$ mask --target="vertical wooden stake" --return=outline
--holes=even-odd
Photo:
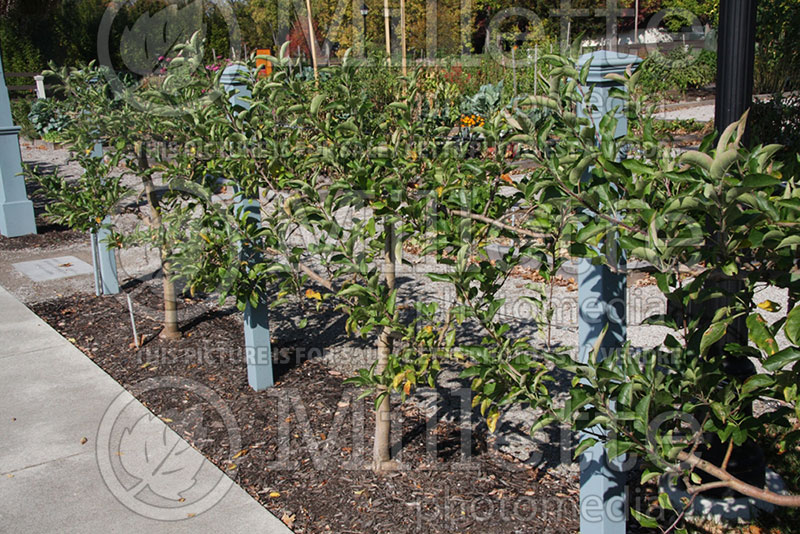
[[[385,41],[387,57],[387,65],[391,66],[391,42],[390,21],[390,17],[389,0],[384,0],[384,11],[385,33]]]
[[[309,31],[310,46],[312,58],[312,62],[315,80],[315,83],[318,87],[319,79],[318,72],[317,55],[316,51],[317,45],[312,19],[312,14],[310,0],[306,0],[307,16]]]
[[[536,44],[534,54],[534,96],[538,96],[538,81],[539,77],[538,68],[538,58],[539,54],[538,48],[538,44]]]
[[[511,49],[512,59],[512,66],[513,88],[513,111],[516,112],[517,106],[517,90],[518,88],[517,83],[516,60],[515,54],[517,47],[516,45],[512,45],[512,51]]]
[[[401,39],[401,58],[402,72],[403,76],[407,76],[407,53],[406,30],[406,23],[405,0],[400,0],[400,7],[401,15],[400,13]]]

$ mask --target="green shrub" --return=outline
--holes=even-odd
[[[677,48],[664,54],[657,51],[647,57],[639,67],[641,88],[650,93],[660,93],[671,90],[678,90],[684,93],[687,89],[702,87],[715,81],[717,55],[714,51],[703,50],[698,54],[687,48]]]
[[[490,117],[502,107],[503,97],[503,83],[502,79],[499,83],[482,85],[474,95],[465,97],[461,103],[461,113],[465,115],[477,115],[486,118]]]
[[[753,144],[781,144],[785,147],[778,156],[784,159],[788,156],[790,161],[794,159],[796,154],[800,153],[800,96],[794,94],[784,95],[777,93],[770,101],[755,101],[751,106],[749,126]]]
[[[49,138],[53,139],[53,134],[57,134],[69,124],[69,117],[60,109],[58,101],[54,99],[44,99],[42,100],[37,100],[31,105],[28,119],[39,136],[44,137],[50,134]]]
[[[800,4],[795,0],[774,0],[766,2],[760,2],[758,10],[757,43],[754,66],[754,93],[770,94],[780,91],[800,89],[800,56],[796,53],[800,45],[800,35],[797,30],[800,25]]]
[[[34,100],[31,98],[16,98],[10,100],[13,123],[21,128],[20,135],[29,139],[37,137],[37,133],[29,119],[28,116],[31,110],[31,106]]]

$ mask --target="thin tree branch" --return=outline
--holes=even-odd
[[[526,229],[513,226],[503,223],[502,222],[483,215],[477,214],[462,210],[447,210],[450,214],[483,222],[496,227],[528,237],[539,239],[543,239],[549,237],[549,234],[534,232]]]
[[[721,469],[726,471],[733,451],[734,442],[733,439],[731,439],[728,446],[725,456],[721,465]]]
[[[780,506],[793,507],[800,507],[800,495],[784,495],[773,492],[769,490],[758,488],[741,480],[736,478],[726,471],[705,460],[686,452],[679,452],[678,459],[719,479],[720,484],[714,487],[727,487],[733,489],[741,494]],[[708,490],[708,484],[704,485]]]

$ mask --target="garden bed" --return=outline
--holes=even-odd
[[[128,312],[119,301],[80,294],[34,305],[32,309],[127,389],[146,378],[165,376],[185,377],[210,387],[223,399],[238,421],[244,453],[233,461],[226,447],[225,430],[212,423],[199,429],[178,420],[167,423],[234,479],[265,507],[299,532],[532,532],[578,532],[578,483],[574,475],[559,476],[521,463],[487,446],[484,432],[473,432],[470,459],[461,458],[461,430],[458,424],[441,421],[432,430],[437,443],[435,456],[426,449],[426,418],[413,404],[398,408],[403,430],[402,470],[378,476],[369,467],[373,413],[366,401],[355,401],[358,391],[342,383],[345,377],[316,358],[292,366],[276,365],[276,386],[268,392],[256,393],[248,387],[244,361],[235,363],[236,355],[243,354],[240,315],[223,311],[206,313],[180,341],[166,341],[158,338],[159,323],[145,317],[136,320],[145,342],[141,349],[131,347]],[[276,412],[276,399],[301,398],[314,438],[328,463],[318,469],[301,426],[292,425],[296,412]],[[143,393],[140,398],[151,411],[165,419],[181,408],[179,399],[160,390]],[[290,425],[289,457],[296,467],[290,470],[273,469],[272,464],[278,456],[279,429],[284,422]],[[364,402],[364,442],[354,443],[352,408],[356,402]],[[333,429],[334,415],[343,406],[347,415]],[[346,467],[345,463],[361,457],[363,467]],[[212,357],[195,357],[209,352],[209,347],[216,347]],[[274,340],[274,348],[278,354],[282,340]]]

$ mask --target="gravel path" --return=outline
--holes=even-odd
[[[543,461],[573,472],[578,467],[556,442],[563,442],[562,437],[541,433],[531,438],[526,431],[538,416],[531,410],[516,406],[504,413],[494,442],[499,448],[525,462],[537,464]],[[132,294],[139,313],[156,317],[160,312],[160,287],[158,254],[152,249],[139,247],[118,252],[118,267],[124,290]],[[646,349],[659,346],[670,329],[640,324],[648,315],[666,312],[666,301],[656,286],[629,282],[627,299],[628,337],[634,347]],[[445,283],[431,281],[425,274],[448,269],[428,259],[407,255],[410,265],[404,265],[398,274],[401,302],[409,304],[415,301],[438,303],[443,311],[455,304],[451,288]],[[530,336],[544,344],[542,332],[537,328],[536,311],[523,298],[535,294],[528,288],[529,280],[511,277],[499,295],[506,300],[498,315],[510,324],[514,336]],[[421,406],[428,415],[439,414],[446,418],[449,412],[460,410],[458,390],[469,386],[457,378],[459,369],[451,366],[443,372],[437,390],[420,390],[414,397],[414,402]],[[554,346],[575,347],[577,343],[577,292],[573,286],[557,287],[554,294],[555,311],[551,335]],[[374,359],[372,340],[345,339],[320,350],[328,367],[347,375],[359,367],[368,366]],[[67,164],[68,154],[66,150],[44,149],[37,145],[22,142],[23,160],[51,173],[56,166],[67,176],[77,176],[82,170],[75,164]],[[273,327],[284,338],[304,339],[308,335],[296,328],[303,311],[293,308],[275,311]],[[181,309],[181,320],[184,324],[200,316],[216,306],[216,296],[210,294],[206,300],[188,302]],[[29,303],[52,297],[53,289],[45,291],[30,284],[20,291],[17,281],[15,293]],[[700,119],[708,113],[713,114],[713,105],[669,111],[671,117]],[[463,343],[479,342],[481,334],[474,323],[467,322],[461,328],[458,339]],[[786,293],[769,287],[756,296],[757,303],[767,299],[786,305]],[[71,292],[90,291],[89,281],[74,285]],[[122,215],[122,224],[129,227],[135,223],[135,214]],[[300,245],[312,237],[301,233],[294,237]],[[73,249],[88,249],[88,242],[67,245]],[[341,213],[337,215],[343,222],[352,219],[352,213]],[[777,314],[763,313],[768,320],[776,320]],[[134,188],[137,184],[133,177],[125,181]],[[336,323],[337,318],[330,318],[328,326]],[[63,279],[58,289],[63,292]],[[230,197],[219,199],[229,203]],[[779,337],[779,345],[787,341]],[[567,451],[570,441],[566,439]]]

